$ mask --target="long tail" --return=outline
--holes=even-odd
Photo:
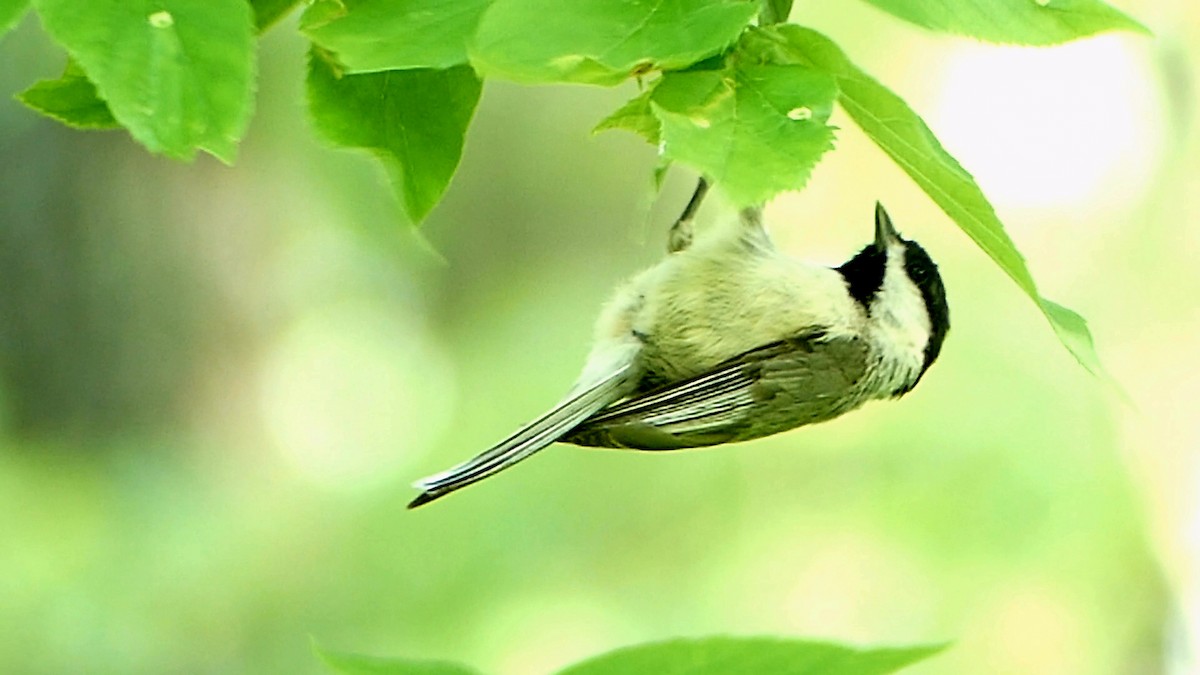
[[[423,491],[407,506],[411,510],[501,471],[525,459],[553,442],[590,416],[622,397],[628,388],[630,365],[624,365],[587,384],[578,386],[552,409],[499,443],[470,460],[444,471],[419,480],[413,485]]]

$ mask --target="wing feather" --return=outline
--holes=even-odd
[[[734,357],[707,372],[630,397],[592,415],[564,437],[564,441],[582,445],[657,450],[685,448],[749,439],[832,418],[862,403],[854,396],[867,364],[867,348],[858,338],[830,338],[818,333],[782,340]]]

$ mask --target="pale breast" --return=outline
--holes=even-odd
[[[647,369],[671,381],[709,370],[726,359],[779,340],[819,330],[834,336],[852,335],[864,319],[860,309],[847,296],[842,276],[834,270],[805,263],[773,252],[724,250],[713,253],[702,251],[692,256],[679,256],[661,269],[644,294],[644,304],[633,323],[635,332],[644,340],[643,355]]]

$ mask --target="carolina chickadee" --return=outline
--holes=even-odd
[[[837,269],[805,263],[777,251],[763,228],[760,209],[745,209],[732,227],[720,228],[692,244],[690,234],[672,230],[671,255],[621,286],[596,321],[595,344],[575,385],[554,408],[473,459],[415,483],[422,493],[408,505],[412,509],[510,467],[554,442],[644,450],[668,450],[743,441],[834,418],[870,400],[899,397],[913,389],[937,357],[949,327],[948,305],[938,269],[921,245],[899,237],[882,205],[876,204],[874,241]]]

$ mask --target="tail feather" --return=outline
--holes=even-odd
[[[613,370],[590,384],[578,386],[552,409],[499,443],[473,458],[447,470],[419,480],[413,485],[423,491],[407,507],[415,508],[497,473],[525,459],[553,442],[589,417],[622,397],[628,390],[630,366],[626,364]]]

